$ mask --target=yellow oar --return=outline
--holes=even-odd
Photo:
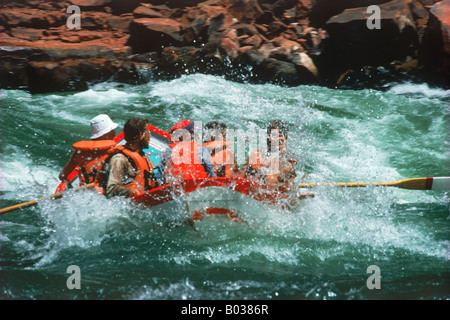
[[[301,188],[310,188],[321,185],[330,185],[342,187],[356,187],[379,186],[396,187],[404,189],[417,190],[450,190],[450,177],[426,177],[422,178],[415,178],[407,179],[391,182],[335,182],[313,183],[300,183],[299,186]]]
[[[33,200],[2,209],[0,209],[0,215],[9,212],[19,209],[29,207],[38,204],[38,201],[48,199],[57,199],[62,198],[64,192],[58,192],[47,197],[43,197],[37,200]],[[94,187],[94,183],[90,183],[90,184],[85,185],[75,188],[74,191],[77,191],[85,189],[90,189]]]

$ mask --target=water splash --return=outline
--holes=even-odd
[[[210,219],[195,227],[182,223],[188,213],[182,201],[172,210],[142,208],[124,199],[106,199],[90,192],[69,194],[60,201],[47,201],[37,206],[0,218],[1,272],[8,272],[2,297],[38,297],[73,298],[73,292],[62,292],[61,278],[69,264],[80,264],[86,286],[80,296],[88,298],[165,299],[275,299],[280,298],[313,299],[398,297],[394,291],[409,292],[418,285],[415,297],[449,298],[443,289],[448,265],[448,194],[374,187],[355,189],[321,187],[313,190],[315,198],[304,200],[294,210],[242,208],[249,224],[240,224],[224,219]],[[131,116],[148,116],[152,124],[166,130],[180,119],[221,120],[233,127],[251,130],[262,127],[275,118],[286,120],[292,127],[287,148],[300,159],[298,182],[354,181],[367,180],[379,181],[447,173],[446,122],[448,116],[447,93],[438,89],[419,86],[411,88],[394,87],[388,93],[372,90],[340,91],[311,86],[293,88],[228,82],[223,78],[192,74],[172,81],[133,86],[99,85],[85,92],[48,95],[31,95],[17,91],[2,91],[3,115],[9,119],[2,122],[1,203],[13,204],[17,200],[27,200],[52,193],[56,187],[58,171],[64,164],[72,143],[89,135],[88,121],[98,113],[108,113],[116,122],[123,123]],[[392,290],[380,292],[378,296],[365,291],[366,269],[369,264],[379,264]],[[24,276],[24,269],[39,277]],[[50,283],[48,277],[58,280]]]

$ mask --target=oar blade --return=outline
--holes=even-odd
[[[406,179],[398,181],[393,185],[397,187],[399,188],[413,190],[431,190],[431,187],[433,182],[433,178],[413,178],[409,179]]]
[[[433,177],[432,180],[431,190],[450,190],[450,177]]]
[[[427,177],[425,178],[415,178],[402,180],[397,182],[396,186],[400,188],[414,190],[450,190],[450,177]]]

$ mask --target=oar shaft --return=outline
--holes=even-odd
[[[37,200],[33,200],[22,203],[5,208],[1,209],[0,210],[0,215],[9,212],[28,207],[33,206],[38,204],[38,201],[41,201],[47,199],[57,199],[62,198],[64,192],[60,192],[51,195],[47,197],[43,197]],[[74,191],[78,191],[84,189],[90,189],[94,187],[94,183],[90,183],[90,184],[80,186],[74,189]]]
[[[312,187],[329,185],[341,187],[356,187],[379,186],[396,187],[404,189],[417,190],[450,190],[450,177],[427,177],[425,178],[417,178],[405,179],[397,181],[391,182],[333,182],[311,183],[300,183],[299,186],[301,188],[312,188]]]
[[[29,207],[37,204],[38,203],[37,200],[34,200],[30,201],[12,206],[6,208],[0,209],[0,214],[3,214],[8,212],[17,210],[23,208]]]
[[[318,186],[325,186],[329,185],[341,187],[366,187],[370,185],[373,185],[378,186],[382,184],[380,183],[366,182],[324,182],[320,183],[300,183],[299,186],[301,188],[312,188]]]

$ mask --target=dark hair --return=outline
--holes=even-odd
[[[222,132],[227,129],[227,127],[225,123],[223,123],[216,121],[211,121],[205,125],[205,129],[217,129],[221,131]]]
[[[216,121],[211,121],[205,125],[204,131],[204,135],[209,132],[209,136],[206,137],[206,142],[212,141],[215,138],[216,134],[223,134],[223,132],[227,129],[227,125],[223,123]]]
[[[286,139],[287,139],[289,129],[288,124],[281,120],[276,120],[269,123],[269,124],[267,128],[267,134],[269,138],[273,129],[278,129],[281,135],[282,132],[284,134]]]
[[[288,124],[280,120],[276,120],[271,122],[270,122],[267,128],[267,147],[268,152],[272,152],[272,141],[271,136],[272,130],[278,129],[280,134],[284,134],[284,135],[287,140],[288,134]]]
[[[131,118],[125,123],[123,131],[124,131],[124,137],[127,142],[131,142],[136,140],[138,137],[140,133],[144,133],[146,129],[147,124],[149,123],[147,119],[137,118]]]

